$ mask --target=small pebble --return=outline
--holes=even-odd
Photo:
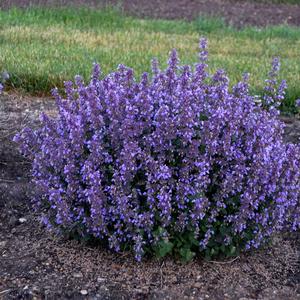
[[[82,290],[79,292],[83,295],[87,295],[88,293],[88,291],[86,290]]]
[[[21,217],[23,218],[19,218],[19,222],[21,223],[25,223],[27,220],[28,219]]]
[[[1,241],[0,243],[0,247],[5,247],[7,243],[6,241]]]
[[[84,276],[80,273],[75,273],[74,272],[73,277],[77,278],[81,278]]]
[[[202,286],[200,282],[195,282],[197,283],[194,283],[193,287],[196,288],[201,288]]]

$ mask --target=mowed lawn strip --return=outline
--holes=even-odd
[[[193,22],[157,20],[142,20],[126,16],[113,9],[108,9],[100,11],[83,8],[79,9],[70,8],[58,9],[33,8],[26,10],[14,9],[0,12],[0,69],[6,70],[11,76],[7,86],[34,94],[47,94],[55,86],[61,88],[64,81],[73,79],[76,74],[84,75],[85,79],[89,78],[93,62],[99,62],[104,74],[111,72],[121,63],[135,69],[137,78],[145,71],[151,71],[150,61],[153,57],[157,57],[161,63],[161,67],[165,67],[169,52],[173,47],[178,50],[182,64],[194,64],[197,60],[197,52],[199,37],[206,36],[209,41],[209,56],[211,72],[223,67],[227,72],[233,85],[241,78],[243,72],[250,72],[252,92],[257,94],[261,93],[273,56],[280,56],[282,65],[280,79],[286,79],[288,84],[288,95],[283,109],[291,110],[294,104],[295,99],[300,98],[300,28],[284,26],[270,27],[263,29],[251,27],[238,30],[224,24],[221,19],[200,17]]]

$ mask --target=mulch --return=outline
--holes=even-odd
[[[34,127],[39,125],[38,116],[42,110],[53,116],[56,112],[53,99],[27,97],[7,94],[0,96],[0,266],[0,299],[221,299],[300,299],[300,232],[282,234],[274,237],[272,244],[262,249],[241,255],[233,260],[209,262],[199,258],[188,264],[184,264],[171,258],[161,260],[146,259],[140,263],[136,263],[131,253],[116,254],[97,246],[85,245],[50,232],[39,224],[37,215],[32,211],[30,202],[31,188],[28,162],[21,157],[11,139],[15,132],[25,125]],[[284,117],[287,127],[285,137],[287,141],[298,141],[300,133],[300,119]]]
[[[272,4],[261,1],[241,0],[157,0],[125,0],[121,1],[117,0],[75,0],[71,1],[67,0],[1,0],[0,7],[6,9],[13,6],[26,7],[30,5],[53,6],[62,6],[71,5],[76,6],[83,5],[93,7],[102,7],[106,5],[113,5],[118,7],[125,13],[141,17],[145,17],[171,19],[181,19],[192,20],[200,15],[219,16],[223,17],[227,23],[235,26],[239,28],[249,25],[259,26],[258,27],[270,25],[287,24],[298,26],[300,25],[300,5],[280,4]]]

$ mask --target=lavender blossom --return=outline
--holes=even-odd
[[[180,235],[186,232],[192,232],[197,240],[199,251],[204,251],[217,245],[247,249],[259,246],[266,238],[283,229],[296,230],[300,224],[299,194],[300,190],[300,145],[285,144],[282,137],[284,125],[278,118],[278,106],[284,97],[285,81],[277,87],[276,79],[279,69],[279,60],[275,59],[267,82],[266,95],[260,100],[249,94],[248,75],[231,90],[226,72],[221,69],[212,75],[207,74],[207,40],[201,39],[199,61],[194,68],[187,66],[180,67],[176,51],[172,50],[166,71],[160,69],[156,59],[152,64],[153,72],[152,77],[145,73],[139,82],[135,79],[133,70],[122,65],[116,71],[101,79],[100,67],[95,63],[90,83],[85,85],[81,77],[77,76],[74,84],[70,82],[65,83],[66,98],[61,97],[54,89],[53,94],[57,101],[58,117],[53,119],[43,115],[41,119],[42,125],[37,131],[27,128],[15,137],[23,154],[33,160],[32,169],[33,180],[38,192],[33,202],[36,209],[43,211],[47,226],[79,233],[84,236],[90,234],[109,243],[109,247],[119,252],[124,245],[131,245],[139,261],[146,250],[156,246],[159,236],[154,233],[162,230],[164,239],[173,242]],[[257,105],[258,101],[265,105]]]

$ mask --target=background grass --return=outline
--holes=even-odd
[[[169,51],[173,48],[177,48],[182,63],[193,63],[197,61],[198,41],[200,36],[206,36],[209,41],[210,65],[211,71],[221,68],[226,69],[233,84],[239,80],[243,72],[251,72],[252,93],[261,93],[270,65],[273,56],[280,56],[282,64],[281,78],[285,78],[289,84],[287,99],[284,105],[283,110],[291,110],[295,99],[300,97],[300,29],[286,26],[279,26],[260,29],[249,27],[240,31],[225,25],[222,19],[200,17],[193,22],[156,20],[142,20],[126,16],[113,9],[108,9],[100,11],[83,8],[79,9],[69,8],[59,9],[31,8],[26,10],[14,9],[0,12],[0,69],[7,70],[11,77],[8,83],[9,88],[19,89],[32,94],[48,94],[53,86],[62,87],[63,81],[72,79],[77,74],[81,74],[87,79],[90,74],[92,63],[96,61],[100,64],[105,75],[115,69],[120,62],[134,68],[138,77],[145,71],[150,71],[150,59],[156,56],[165,67]]]

